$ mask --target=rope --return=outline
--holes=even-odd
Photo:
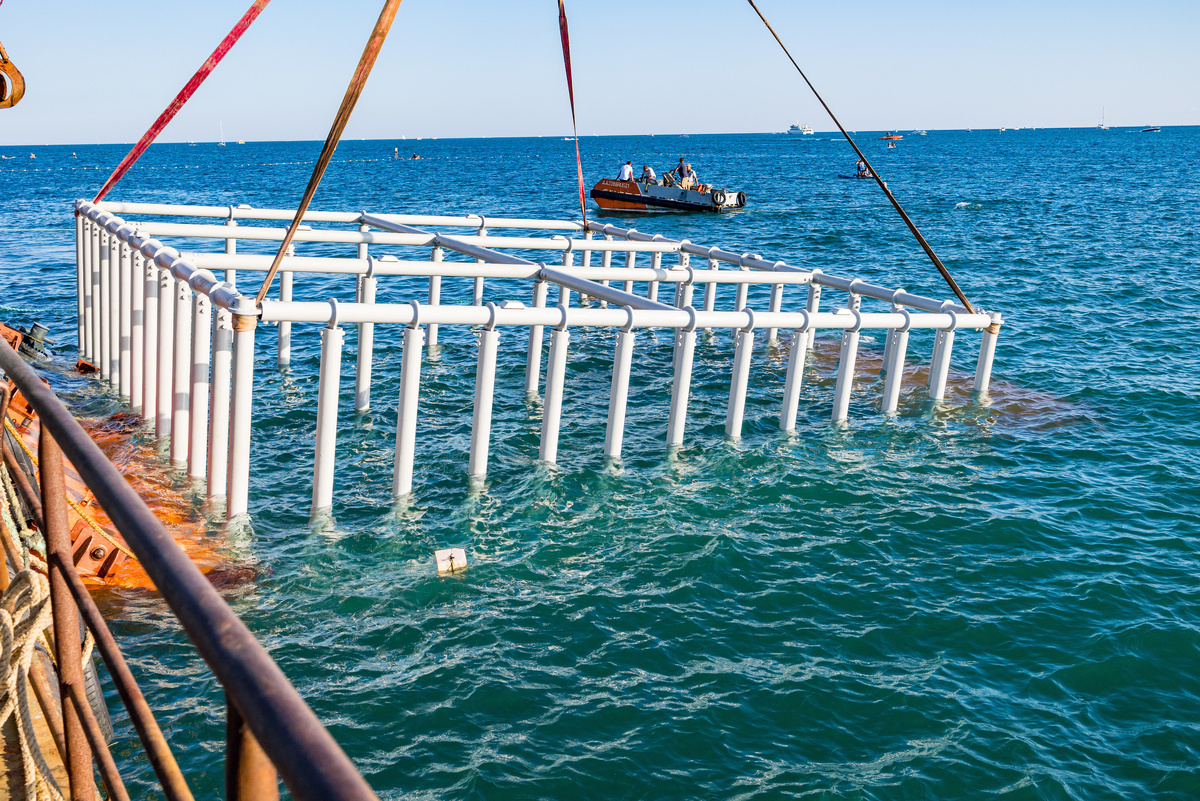
[[[85,523],[114,547],[134,560],[138,559],[131,551],[108,533],[101,524],[94,519],[84,508],[68,496],[66,500],[68,504],[80,517]],[[22,449],[31,460],[35,467],[39,464],[36,456],[16,430],[9,420],[5,419],[5,428],[11,432]]]
[[[288,230],[256,297],[256,304],[261,303],[265,297],[320,182],[324,172],[333,156],[345,127],[360,96],[392,24],[401,0],[385,0],[384,6],[361,56],[358,65],[345,94],[291,225]]]
[[[559,0],[559,22],[567,84],[569,93],[577,161],[578,190],[582,216],[585,230],[587,226],[585,187],[582,169],[574,99],[573,94],[573,85],[568,28],[568,24],[563,0]]]
[[[0,727],[15,714],[25,787],[25,798],[43,801],[64,801],[64,797],[40,748],[33,723],[29,697],[30,675],[39,642],[57,671],[57,661],[54,649],[50,647],[47,632],[53,621],[48,581],[44,574],[47,565],[40,560],[30,568],[28,547],[23,552],[26,564],[13,578],[9,586],[0,597]],[[0,503],[0,521],[6,529],[0,536],[9,536],[10,531],[18,531],[22,542],[32,538],[33,532],[25,526],[18,527],[12,519],[20,508],[9,472],[5,466],[0,465],[7,496]],[[91,630],[86,628],[80,663],[86,668],[93,656],[95,640]]]
[[[52,621],[48,582],[46,578],[30,570],[21,570],[0,598],[0,719],[0,726],[15,714],[25,785],[25,798],[62,801],[63,795],[39,746],[31,717],[29,697],[29,676],[39,638]]]
[[[98,203],[122,178],[190,98],[259,15],[271,0],[256,0],[178,94],[115,169],[94,199],[93,203]]]
[[[975,310],[940,259],[909,217],[880,176],[814,87],[773,28],[759,9],[753,0],[747,0],[751,6],[770,32],[800,75],[861,160],[865,163],[871,174],[937,269],[968,312],[974,314]]]
[[[30,555],[28,543],[32,538],[32,533],[24,523],[18,527],[9,510],[17,510],[21,508],[7,466],[0,464],[0,473],[3,477],[7,503],[0,505],[0,516],[9,532],[13,532],[16,539],[16,544],[21,545],[22,563],[22,569],[30,569]]]

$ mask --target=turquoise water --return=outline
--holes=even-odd
[[[425,362],[414,500],[397,508],[388,499],[400,354],[398,332],[377,329],[375,408],[356,417],[351,410],[353,331],[344,364],[338,479],[332,523],[309,524],[318,327],[296,326],[292,369],[274,369],[274,328],[260,328],[250,528],[233,533],[230,555],[258,566],[259,578],[228,597],[383,798],[615,798],[1042,799],[1193,798],[1200,794],[1200,617],[1197,560],[1200,339],[1196,334],[1200,193],[1186,168],[1200,152],[1200,128],[1174,128],[1152,136],[1123,131],[932,132],[891,150],[864,134],[869,155],[976,304],[1005,314],[990,403],[962,397],[935,406],[909,381],[897,420],[882,420],[873,371],[859,379],[847,429],[830,427],[832,334],[820,340],[795,436],[781,435],[775,423],[785,364],[779,349],[757,349],[743,440],[722,435],[732,347],[727,335],[700,339],[685,448],[664,449],[671,337],[662,331],[640,335],[623,464],[602,460],[612,336],[599,331],[574,332],[558,467],[536,463],[540,408],[521,395],[524,335],[503,336],[490,474],[481,491],[465,479],[475,358],[473,332],[443,329],[441,349]],[[833,177],[854,165],[847,145],[820,136],[585,137],[582,144],[589,184],[629,159],[664,170],[685,153],[703,179],[746,190],[751,202],[741,214],[606,217],[610,221],[943,297],[947,292],[875,186]],[[575,217],[572,143],[550,138],[345,143],[315,203],[325,209]],[[73,198],[93,194],[124,147],[1,148],[0,173],[0,317],[11,323],[45,322],[58,337],[62,362],[74,357]],[[220,793],[223,696],[158,601],[131,595],[105,598],[120,639],[199,796]],[[112,199],[285,207],[295,204],[320,143],[253,143],[238,147],[156,145]],[[119,407],[98,385],[51,370],[54,382],[84,414],[107,415]],[[154,797],[127,722],[117,713],[118,749],[137,797]],[[434,575],[433,549],[465,546],[472,566],[452,579]],[[297,280],[297,298],[352,297],[352,283]],[[960,336],[952,385],[972,373],[978,337]],[[422,297],[415,281],[381,281],[381,300]],[[488,298],[524,297],[525,288],[489,281]],[[914,336],[909,363],[928,358],[930,338]],[[468,286],[447,281],[444,299],[467,302]],[[395,146],[422,161],[387,159]],[[864,339],[866,361],[880,343]]]

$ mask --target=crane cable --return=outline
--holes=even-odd
[[[770,32],[820,103],[859,157],[863,161],[870,173],[892,204],[934,265],[969,313],[974,314],[975,310],[949,272],[927,241],[920,232],[869,161],[845,129],[792,56],[778,35],[753,0],[747,0],[751,6]]]
[[[264,9],[271,0],[256,0],[178,94],[114,170],[92,202],[99,203],[112,188],[117,184],[185,104]]]
[[[296,233],[329,163],[336,150],[342,134],[360,96],[390,29],[401,0],[386,0],[342,101],[295,215],[257,295],[256,304],[262,303]]]
[[[568,28],[567,17],[563,0],[558,0],[560,33],[562,44],[565,70],[570,102],[576,154],[579,199],[585,232],[587,227],[585,188],[580,155],[579,141],[573,92],[573,85]]]

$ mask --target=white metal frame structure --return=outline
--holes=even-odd
[[[842,332],[831,419],[837,424],[847,420],[861,330],[881,330],[884,338],[882,412],[891,416],[897,409],[911,329],[936,330],[929,374],[928,397],[943,400],[956,331],[982,332],[973,391],[987,394],[1001,314],[971,312],[951,301],[941,301],[762,258],[594,222],[418,215],[308,212],[304,222],[344,228],[302,226],[294,242],[355,245],[354,257],[287,255],[281,266],[278,297],[257,303],[234,287],[240,273],[267,271],[272,257],[237,252],[238,240],[282,241],[285,228],[239,224],[239,220],[290,224],[294,211],[249,208],[76,201],[78,335],[81,352],[169,447],[170,458],[207,483],[208,497],[225,497],[227,520],[247,514],[256,327],[261,323],[278,323],[278,364],[289,364],[292,323],[323,323],[314,457],[313,510],[332,505],[344,324],[358,325],[355,410],[371,405],[373,329],[380,325],[404,326],[392,490],[397,498],[411,493],[422,356],[444,326],[481,326],[468,471],[473,477],[486,474],[500,330],[527,328],[525,389],[544,396],[539,459],[556,462],[570,330],[583,325],[614,331],[615,350],[604,454],[620,458],[636,331],[651,328],[675,329],[667,445],[683,443],[698,328],[727,330],[736,340],[724,432],[733,439],[741,436],[753,346],[760,331],[772,342],[781,328],[793,331],[778,423],[785,432],[795,429],[805,363],[818,329]],[[294,276],[301,273],[356,275],[355,302],[292,300]],[[377,283],[389,276],[418,276],[428,279],[428,302],[376,303]],[[528,281],[531,302],[484,302],[484,280],[500,278]],[[471,304],[443,304],[441,280],[449,275],[474,279]],[[153,237],[185,238],[223,242],[223,252],[181,252]],[[117,214],[223,219],[222,225],[152,221],[128,222]],[[803,308],[783,310],[783,288],[803,284],[808,292]],[[755,310],[746,302],[751,284],[770,287],[768,308]],[[717,289],[734,285],[734,311],[715,310]],[[821,312],[822,289],[843,293],[843,306]],[[554,265],[514,255],[513,251],[548,255]],[[374,244],[403,254],[373,257],[367,251]],[[559,287],[558,305],[546,305],[549,285]],[[863,311],[863,299],[885,303],[882,311]],[[658,300],[662,285],[674,288],[672,303]],[[550,345],[542,382],[542,352],[547,327]],[[424,227],[469,229],[464,234],[427,231]],[[447,250],[475,261],[444,261]],[[703,302],[693,306],[695,287],[703,287]],[[634,294],[634,283],[646,285],[646,295]],[[522,233],[498,237],[488,229]]]

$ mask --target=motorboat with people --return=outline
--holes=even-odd
[[[669,186],[642,180],[601,179],[592,189],[590,194],[602,211],[648,211],[652,208],[661,208],[691,211],[725,211],[743,208],[746,203],[746,192],[702,186],[685,190],[678,185]]]
[[[789,127],[788,132],[789,135],[812,135],[816,132],[812,127],[807,124],[802,125],[794,124]]]
[[[885,136],[879,137],[879,141],[897,141],[903,139],[903,135],[900,135],[893,132],[888,132]]]
[[[648,211],[652,208],[661,208],[692,211],[724,211],[744,208],[747,199],[745,192],[719,188],[701,182],[691,167],[682,157],[679,164],[659,177],[648,165],[644,166],[642,174],[635,180],[632,170],[632,162],[626,162],[616,178],[599,180],[589,193],[602,211]]]

